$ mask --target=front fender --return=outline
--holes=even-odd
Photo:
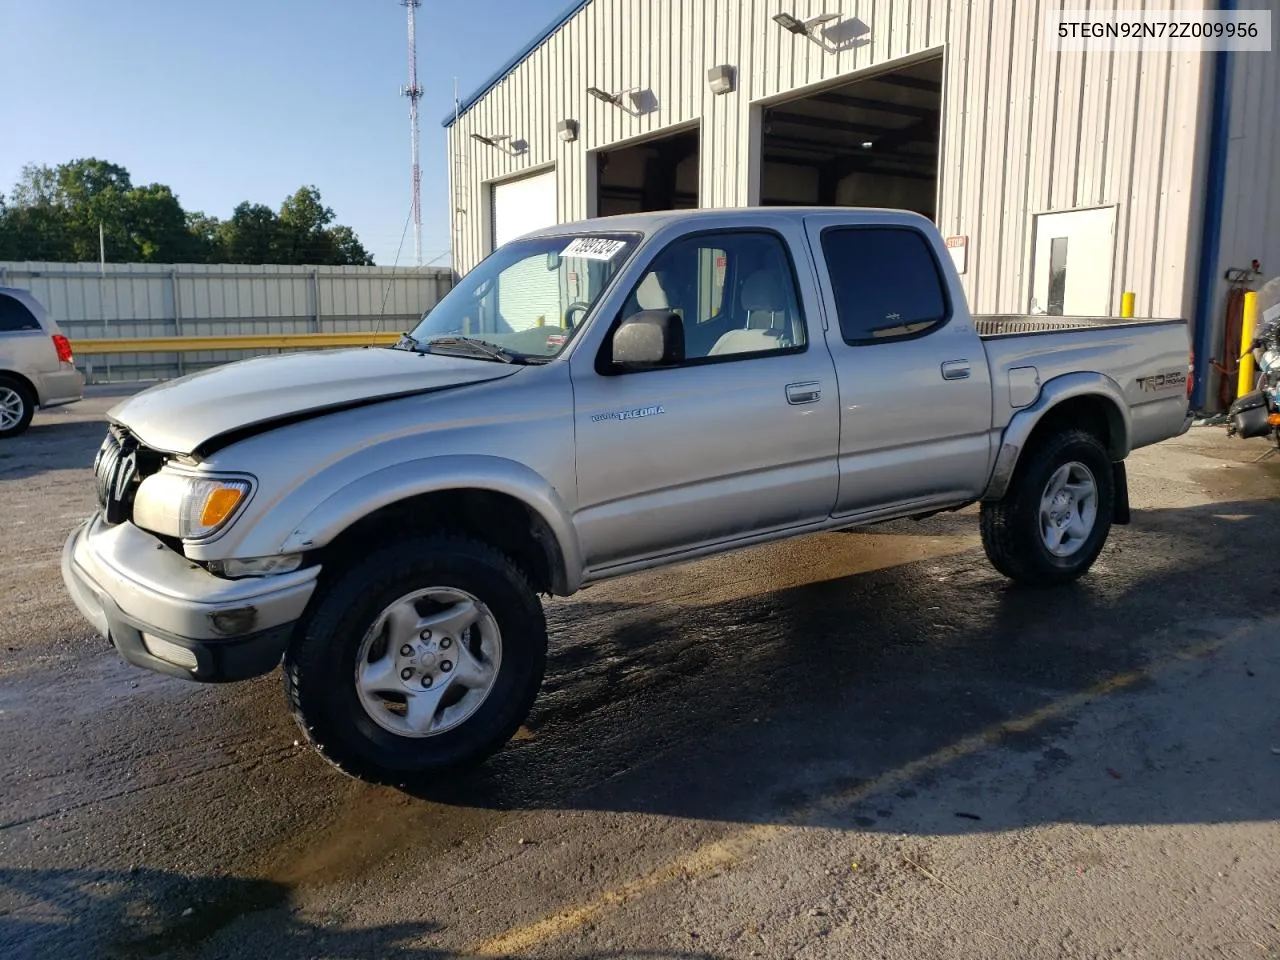
[[[1105,400],[1110,430],[1110,456],[1113,461],[1122,461],[1130,451],[1132,427],[1129,405],[1120,386],[1108,376],[1095,372],[1075,372],[1054,378],[1043,385],[1035,402],[1016,413],[1003,432],[1001,444],[991,476],[981,499],[985,501],[999,500],[1003,497],[1016,469],[1019,459],[1035,429],[1050,411],[1064,402],[1081,397],[1095,397]]]
[[[571,594],[581,586],[583,565],[580,544],[568,510],[556,489],[544,478],[525,465],[504,458],[471,454],[423,458],[392,465],[356,479],[335,491],[308,513],[280,545],[281,554],[313,550],[328,544],[353,523],[383,507],[416,495],[453,490],[472,489],[506,494],[524,503],[543,519],[557,542],[561,567],[557,578]]]

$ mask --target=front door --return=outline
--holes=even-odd
[[[991,381],[985,353],[964,302],[950,303],[943,271],[944,249],[919,229],[889,220],[852,226],[840,215],[805,218],[831,321],[826,335],[837,368],[841,405],[838,516],[921,511],[974,499],[985,486],[992,455]]]
[[[683,320],[686,348],[684,361],[660,368],[621,372],[611,367],[611,340],[606,337],[599,357],[582,352],[573,357],[579,505],[575,519],[590,577],[624,564],[827,519],[836,500],[838,478],[835,458],[839,421],[834,368],[821,337],[818,304],[806,301],[786,242],[778,233],[758,230],[725,230],[681,237],[659,252],[626,301],[619,319],[646,308],[676,312]]]

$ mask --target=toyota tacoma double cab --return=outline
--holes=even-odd
[[[418,782],[493,754],[519,729],[541,684],[548,641],[541,596],[567,597],[606,578],[808,533],[979,506],[982,543],[996,570],[1019,583],[1042,587],[1076,580],[1094,564],[1113,524],[1128,522],[1126,456],[1188,429],[1188,331],[1185,321],[972,315],[942,238],[929,220],[898,210],[773,208],[656,212],[558,225],[506,243],[473,269],[395,345],[263,357],[217,367],[149,388],[114,407],[95,465],[99,508],[69,536],[61,556],[64,581],[79,609],[129,663],[193,681],[234,681],[271,672],[282,663],[285,694],[307,739],[339,769],[378,782]]]

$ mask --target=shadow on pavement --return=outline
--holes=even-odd
[[[407,957],[419,960],[464,960],[469,955],[431,946],[432,935],[441,932],[441,925],[427,919],[346,930],[333,921],[304,919],[289,907],[289,888],[273,881],[235,877],[187,876],[151,869],[125,871],[0,869],[0,901],[9,912],[0,912],[0,956],[30,960],[79,956],[117,960],[188,955],[217,934],[223,933],[222,943],[241,956],[269,956],[277,960]],[[593,953],[579,960],[716,960],[711,954],[643,950]],[[261,918],[270,929],[269,948],[262,942],[262,933],[245,932],[240,943],[232,927],[240,918],[271,913]]]
[[[1280,588],[1259,577],[1280,526],[1280,500],[1136,511],[1133,526],[1118,529],[1094,574],[1069,587],[1051,590],[1018,589],[993,572],[979,550],[694,608],[670,604],[554,603],[548,611],[554,640],[543,693],[528,724],[532,737],[515,742],[483,766],[441,785],[408,787],[412,795],[428,801],[420,816],[440,816],[438,804],[499,809],[583,809],[642,812],[713,821],[784,822],[814,797],[846,790],[1054,701],[1212,638],[1216,631],[1181,624],[1220,621],[1223,630],[1273,612]],[[1097,810],[1097,822],[1231,822],[1275,816],[1274,794],[1187,790],[1176,803]],[[1021,737],[1016,748],[1029,751],[1074,721],[1066,719]],[[1188,714],[1167,718],[1172,728],[1203,726],[1210,718]],[[944,828],[966,831],[994,828],[991,824],[960,819]]]
[[[90,468],[107,428],[102,421],[72,421],[70,422],[34,423],[24,434],[0,442],[0,482],[8,480],[26,480],[51,471]]]

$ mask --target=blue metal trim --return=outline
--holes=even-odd
[[[1206,199],[1202,224],[1197,286],[1197,302],[1195,315],[1194,382],[1190,405],[1193,410],[1204,409],[1212,342],[1215,294],[1218,288],[1219,251],[1221,239],[1229,133],[1230,106],[1229,91],[1230,67],[1230,51],[1220,50],[1215,53],[1213,102],[1211,120]],[[1220,9],[1235,10],[1235,0],[1223,0]]]
[[[592,0],[576,0],[561,15],[510,59],[478,88],[459,103],[457,111],[458,116],[470,109],[486,94],[495,87],[542,44]],[[455,112],[451,111],[442,121],[442,127],[448,128],[455,122]]]

